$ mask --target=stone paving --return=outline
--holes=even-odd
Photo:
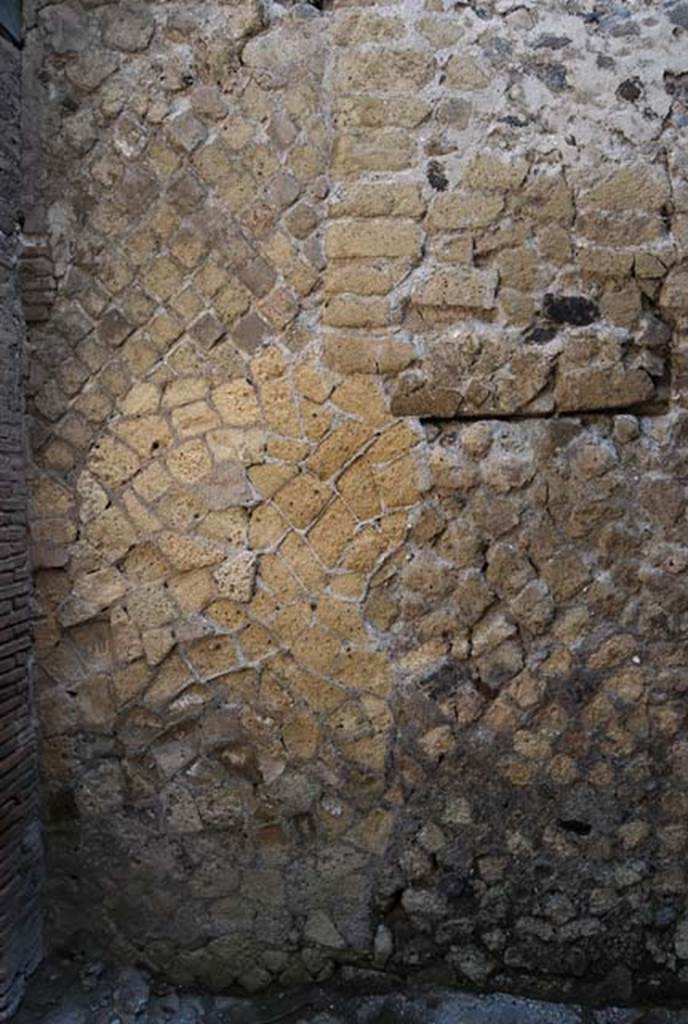
[[[383,992],[356,994],[337,988],[312,987],[278,992],[270,996],[242,997],[184,992],[154,981],[143,971],[133,967],[111,968],[99,962],[78,963],[61,961],[45,966],[29,987],[27,998],[12,1024],[688,1024],[688,1008],[677,1007],[593,1008],[527,999],[507,994],[473,994],[436,987],[410,989],[395,987]]]

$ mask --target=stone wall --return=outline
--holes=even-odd
[[[0,31],[0,531],[0,1020],[12,1014],[21,996],[26,977],[41,958],[41,921],[38,902],[40,887],[40,841],[37,818],[36,757],[29,678],[31,601],[27,535],[26,445],[23,424],[23,327],[17,290],[17,256],[20,177],[19,151],[20,131],[20,50]]]
[[[550,994],[655,995],[687,984],[685,634],[688,617],[686,349],[688,206],[685,154],[688,4],[677,2],[370,0],[263,4],[255,0],[32,3],[27,25],[27,278],[33,432],[33,553],[41,614],[36,640],[54,942],[142,962],[180,982],[253,989],[342,975],[365,983],[379,971]]]

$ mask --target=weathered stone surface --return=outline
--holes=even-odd
[[[504,201],[501,197],[490,194],[465,192],[461,193],[448,192],[436,198],[429,209],[428,222],[428,230],[441,231],[469,228],[483,228],[495,222],[504,207]]]
[[[398,92],[417,89],[428,83],[434,69],[434,63],[425,53],[414,50],[396,50],[391,48],[381,51],[357,51],[352,48],[349,52],[339,56],[336,61],[335,80],[335,88],[344,93],[349,92],[385,91]]]
[[[150,13],[143,4],[124,4],[119,10],[106,13],[103,37],[104,46],[117,50],[132,52],[145,50],[151,41],[154,29],[154,23]]]
[[[414,224],[395,220],[376,219],[368,221],[346,221],[332,223],[328,228],[326,240],[326,253],[330,258],[419,256],[420,252],[420,233]]]
[[[684,33],[678,4],[523,4],[385,0],[111,4],[88,0],[85,20],[69,2],[44,5],[27,20],[24,301],[29,327],[26,397],[32,430],[33,560],[36,573],[36,708],[41,723],[55,941],[64,949],[97,948],[188,985],[255,990],[340,975],[370,985],[385,973],[596,999],[606,985],[644,997],[682,991],[686,752],[681,738],[686,598],[685,306],[686,240]],[[12,418],[0,430],[3,464],[14,474]],[[15,228],[0,199],[0,239]]]
[[[473,308],[487,310],[493,307],[498,281],[498,277],[496,272],[458,268],[454,270],[436,270],[427,281],[423,283],[413,295],[413,302],[420,306],[431,306]]]
[[[245,552],[224,561],[215,571],[214,576],[220,593],[224,596],[229,597],[238,602],[249,602],[252,595],[256,569],[256,558],[249,552]]]

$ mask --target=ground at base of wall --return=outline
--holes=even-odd
[[[356,994],[332,988],[310,988],[257,997],[213,996],[179,991],[169,986],[157,985],[143,972],[134,967],[112,968],[98,962],[53,961],[42,968],[31,984],[22,1008],[13,1020],[13,1024],[688,1024],[688,1007],[589,1008],[528,999],[504,994],[478,995],[430,987],[416,990],[393,988],[383,992]]]

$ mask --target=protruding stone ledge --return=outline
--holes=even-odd
[[[667,333],[658,329],[662,324],[647,324],[636,336],[617,329],[567,326],[557,331],[541,331],[525,335],[493,327],[463,327],[426,337],[420,360],[397,378],[392,398],[392,413],[432,418],[564,414],[640,407],[661,399],[665,381]]]

